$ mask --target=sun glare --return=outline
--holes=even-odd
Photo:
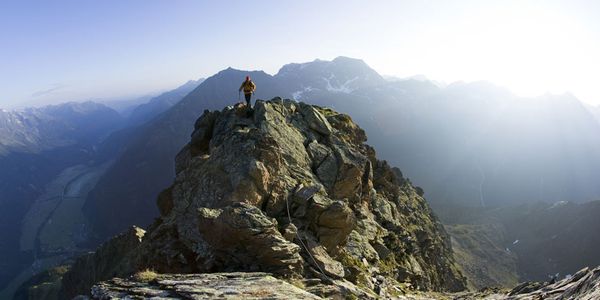
[[[547,13],[545,14],[517,14],[502,24],[499,19],[490,32],[482,32],[481,35],[487,35],[489,40],[486,47],[489,53],[493,53],[497,60],[493,61],[495,65],[487,74],[491,80],[508,86],[517,93],[532,96],[547,92],[560,93],[573,86],[585,78],[593,78],[592,65],[598,65],[595,57],[583,49],[590,49],[590,39],[585,35],[585,31],[576,21],[560,15]]]
[[[600,104],[599,94],[595,89],[594,78],[600,77],[600,59],[596,53],[600,48],[596,35],[578,16],[557,7],[547,6],[541,7],[532,2],[515,2],[505,1],[506,5],[486,6],[461,8],[447,13],[450,19],[435,19],[418,33],[419,38],[408,43],[394,45],[387,55],[375,59],[375,68],[383,68],[382,73],[395,74],[402,71],[405,76],[423,74],[432,79],[445,82],[487,80],[510,89],[517,94],[523,96],[536,96],[548,93],[559,93],[572,92],[585,102]],[[387,34],[394,37],[394,32],[391,28]],[[397,40],[403,40],[402,36],[396,35]]]

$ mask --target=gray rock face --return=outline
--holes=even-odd
[[[262,271],[293,280],[313,278],[336,287],[332,289],[314,288],[370,297],[392,295],[401,283],[408,289],[435,290],[460,290],[464,288],[464,280],[454,263],[448,237],[422,197],[417,194],[409,181],[397,176],[387,163],[377,160],[373,149],[365,144],[366,135],[349,117],[328,109],[278,98],[267,102],[258,100],[252,113],[243,104],[212,112],[206,111],[195,124],[190,143],[181,150],[176,159],[176,177],[172,185],[160,194],[157,201],[162,216],[151,226],[139,247],[125,255],[116,275],[124,277],[149,267],[159,273],[191,273],[245,271],[249,272]],[[89,268],[95,268],[95,261],[80,262]]]
[[[91,290],[92,299],[144,299],[148,298],[159,299],[322,299],[282,280],[277,279],[265,273],[213,273],[211,274],[184,274],[159,275],[150,281],[146,282],[133,279],[123,279],[117,278],[95,285]]]
[[[309,105],[300,105],[299,107],[300,111],[304,118],[309,128],[323,135],[328,136],[334,131],[331,126],[324,116],[315,108]]]
[[[298,245],[291,243],[281,235],[272,219],[265,216],[257,207],[244,203],[239,203],[221,209],[199,208],[199,225],[198,230],[206,242],[211,245],[216,261],[234,261],[244,269],[248,270],[257,269],[263,269],[270,272],[287,274],[301,271],[303,262],[299,253],[301,249]],[[255,255],[248,255],[250,253]]]

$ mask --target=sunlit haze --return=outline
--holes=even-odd
[[[3,1],[0,8],[0,108],[92,99],[115,99],[151,93],[172,88],[188,80],[209,76],[229,66],[241,69],[262,69],[273,75],[285,63],[311,61],[317,58],[329,60],[341,55],[360,58],[381,74],[405,77],[421,74],[430,79],[443,82],[488,80],[524,96],[570,92],[586,103],[600,105],[600,92],[595,81],[600,77],[600,1],[241,1],[112,1],[40,1],[36,3],[17,1]]]

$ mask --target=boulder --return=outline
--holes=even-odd
[[[210,246],[214,254],[215,260],[225,262],[222,266],[216,266],[223,269],[234,269],[264,271],[284,275],[290,275],[301,272],[303,261],[299,254],[300,250],[299,246],[285,239],[278,231],[276,221],[264,215],[262,211],[256,207],[245,203],[239,203],[220,209],[203,208],[199,209],[199,225],[198,229],[202,237]]]
[[[319,241],[324,247],[330,251],[334,251],[339,246],[345,244],[348,236],[354,229],[356,224],[356,220],[352,210],[350,208],[344,201],[335,201],[326,208],[318,217],[316,226],[317,230],[317,234]]]
[[[364,155],[350,148],[346,148],[336,147],[336,153],[338,169],[335,182],[332,191],[334,197],[340,199],[347,198],[357,202],[361,199],[363,182],[363,177],[367,176],[368,177],[371,172],[368,158]]]
[[[193,133],[191,135],[190,150],[192,155],[196,155],[206,153],[208,153],[209,147],[209,142],[212,136],[215,121],[219,114],[219,112],[215,112],[205,111],[202,117],[195,122],[194,129]]]
[[[300,106],[300,111],[308,125],[309,128],[323,135],[328,136],[332,134],[333,130],[329,122],[317,108],[313,106],[301,103]]]
[[[344,267],[342,263],[333,259],[331,257],[323,246],[318,244],[315,241],[309,240],[307,241],[308,247],[311,258],[309,262],[318,270],[324,273],[321,275],[330,276],[336,278],[343,278],[345,275]]]

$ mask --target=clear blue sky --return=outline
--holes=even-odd
[[[433,79],[448,82],[459,80],[489,80],[525,95],[570,91],[586,102],[600,104],[600,90],[597,83],[600,71],[600,1],[319,1],[109,1],[15,1],[0,1],[0,108],[88,99],[128,97],[172,88],[190,79],[209,76],[224,68],[261,69],[274,74],[284,63],[312,61],[316,58],[329,59],[342,55],[361,58],[382,74],[402,76],[421,74]]]

